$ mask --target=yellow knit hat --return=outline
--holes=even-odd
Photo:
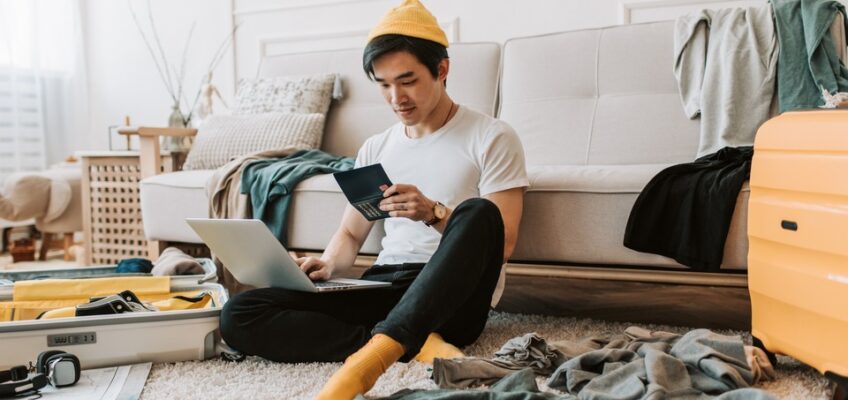
[[[378,36],[389,34],[395,34],[429,40],[448,47],[448,42],[447,37],[444,32],[440,27],[435,17],[421,4],[419,0],[403,0],[402,4],[392,9],[385,14],[379,23],[368,35],[367,43]]]

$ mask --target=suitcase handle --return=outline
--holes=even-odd
[[[786,230],[795,231],[797,231],[798,228],[798,224],[796,222],[787,220],[782,220],[781,223],[781,227]]]

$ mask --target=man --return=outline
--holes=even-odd
[[[458,347],[474,343],[484,327],[502,266],[512,252],[516,242],[527,180],[523,149],[515,132],[505,123],[455,103],[445,91],[450,64],[447,53],[448,40],[432,15],[416,0],[407,0],[389,12],[370,34],[362,61],[366,74],[375,82],[401,122],[367,140],[357,155],[357,167],[380,162],[396,184],[385,189],[380,208],[389,212],[383,247],[374,266],[367,270],[362,279],[390,281],[391,287],[353,291],[316,294],[273,288],[259,289],[240,294],[227,303],[221,317],[221,332],[227,342],[238,350],[277,361],[294,362],[347,360],[317,396],[323,399],[348,399],[367,391],[394,361],[413,359],[421,361],[462,356]],[[352,266],[359,250],[373,225],[349,205],[338,229],[320,258],[307,257],[296,260],[312,280],[324,280]]]

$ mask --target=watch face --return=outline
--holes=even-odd
[[[440,203],[437,203],[434,209],[434,213],[436,217],[440,219],[444,218],[446,213],[446,209],[444,205]]]

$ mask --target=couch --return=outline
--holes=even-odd
[[[673,21],[556,33],[511,39],[501,45],[494,43],[457,43],[450,46],[451,66],[447,90],[457,102],[506,121],[515,128],[523,142],[531,185],[527,193],[518,244],[506,271],[515,274],[611,279],[631,279],[705,285],[730,285],[744,288],[747,248],[746,226],[749,191],[746,184],[739,195],[725,248],[722,273],[693,273],[669,258],[632,251],[622,245],[624,230],[632,205],[647,182],[658,172],[671,165],[694,160],[699,140],[699,120],[689,120],[684,114],[673,71]],[[397,121],[361,68],[361,49],[346,50],[281,55],[265,58],[257,76],[264,77],[332,72],[341,73],[345,97],[331,106],[321,149],[334,154],[354,156],[362,141]],[[187,217],[207,217],[208,207],[205,185],[213,171],[180,171],[148,177],[141,181],[141,202],[145,234],[153,241],[200,243],[199,237],[182,221]],[[332,176],[318,176],[302,182],[295,191],[288,230],[292,250],[321,251],[337,227],[346,201]],[[361,250],[365,254],[378,254],[383,230],[378,223]],[[833,30],[844,48],[844,32]]]
[[[79,163],[74,161],[55,164],[48,169],[40,172],[20,172],[9,175],[0,188],[0,227],[3,231],[3,251],[8,244],[10,229],[2,223],[9,220],[14,226],[18,223],[33,223],[43,236],[38,260],[45,260],[49,249],[54,241],[53,235],[61,235],[65,262],[73,258],[70,249],[74,242],[74,233],[83,230],[83,209],[81,191],[82,172]]]

